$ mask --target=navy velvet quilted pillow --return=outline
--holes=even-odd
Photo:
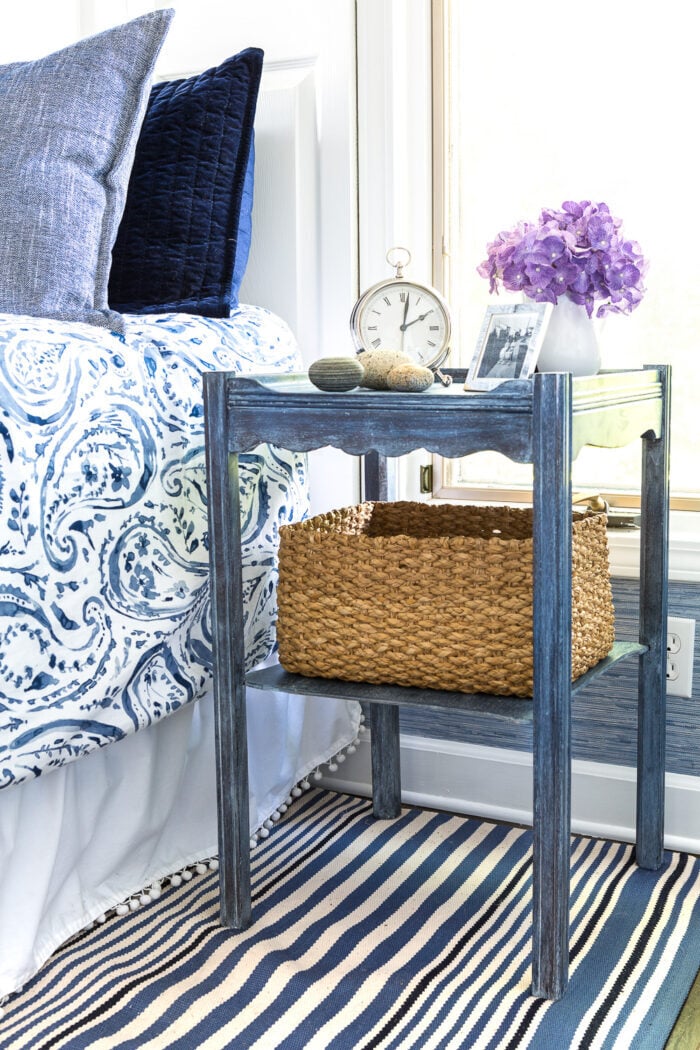
[[[248,255],[252,203],[253,125],[263,61],[262,50],[251,47],[196,77],[160,83],[153,87],[137,146],[124,213],[113,250],[108,299],[113,309],[130,313],[183,312],[216,317],[226,317],[238,302],[238,292]]]

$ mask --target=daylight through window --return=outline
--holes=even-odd
[[[700,510],[700,471],[698,467],[698,405],[700,401],[700,289],[697,259],[700,231],[693,121],[700,80],[693,39],[680,0],[669,0],[661,14],[633,0],[592,0],[583,8],[570,8],[556,0],[540,0],[535,6],[509,0],[496,4],[444,0],[436,5],[436,98],[443,100],[438,113],[436,148],[437,221],[443,232],[436,282],[441,284],[455,317],[451,365],[466,367],[472,358],[487,306],[523,300],[517,292],[490,296],[488,281],[476,273],[489,241],[521,220],[536,222],[542,208],[560,208],[565,200],[605,202],[649,261],[644,300],[631,314],[606,316],[599,329],[603,368],[637,368],[644,364],[671,363],[673,369],[671,484],[676,506]],[[635,496],[639,488],[639,446],[616,451],[585,448],[574,465],[574,486]],[[465,488],[488,492],[493,485],[528,489],[530,469],[485,452],[442,469],[443,482],[459,496]]]

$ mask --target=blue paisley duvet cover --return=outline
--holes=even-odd
[[[211,655],[206,496],[201,372],[210,368],[246,372],[289,371],[299,367],[296,344],[286,325],[264,309],[241,306],[229,320],[175,315],[127,317],[124,337],[87,325],[0,315],[0,788],[21,782],[153,723],[203,694],[211,680]],[[266,657],[274,644],[276,536],[279,525],[302,516],[307,509],[305,457],[263,446],[240,459],[243,494],[246,643],[250,667]]]

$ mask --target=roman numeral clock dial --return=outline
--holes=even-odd
[[[411,260],[407,249],[393,248],[387,254],[387,261],[396,271],[395,276],[371,287],[360,296],[353,309],[350,321],[350,327],[356,350],[359,356],[366,350],[388,350],[399,351],[410,357],[416,364],[432,369],[446,386],[452,378],[441,374],[440,368],[449,353],[451,330],[449,310],[446,303],[434,288],[405,279],[402,272]]]

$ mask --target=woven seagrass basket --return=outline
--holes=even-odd
[[[281,665],[289,671],[309,676],[516,696],[532,696],[532,510],[526,509],[404,502],[366,503],[326,513],[280,529],[277,637]],[[610,582],[605,516],[573,515],[572,600],[572,678],[576,678],[608,654],[614,639],[614,615]]]

